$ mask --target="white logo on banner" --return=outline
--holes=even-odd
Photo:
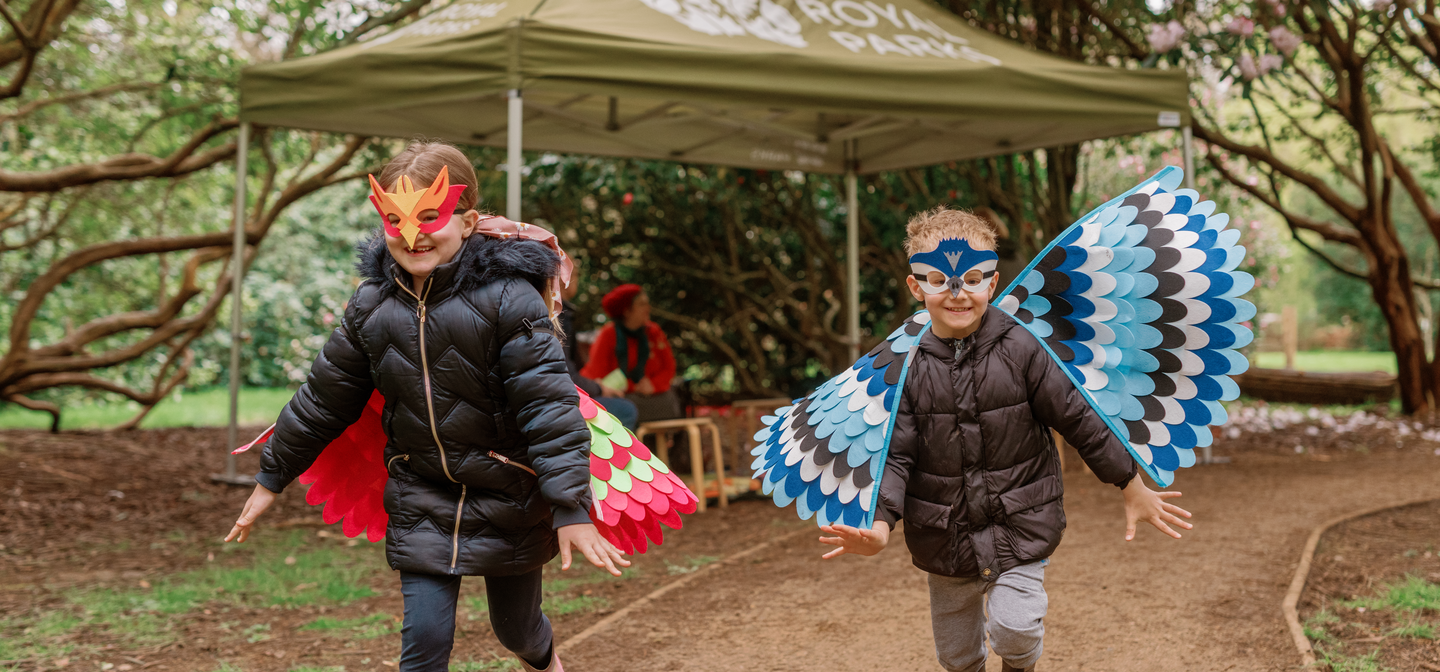
[[[841,46],[854,53],[871,52],[880,55],[893,54],[912,57],[938,57],[1001,65],[1001,61],[970,46],[965,38],[949,33],[933,20],[920,17],[909,9],[899,8],[891,1],[883,4],[870,0],[796,0],[796,6],[805,19],[826,28],[837,27],[845,30],[827,30],[828,36]],[[809,46],[803,36],[801,22],[785,8],[769,0],[640,0],[647,6],[670,16],[693,30],[711,35],[743,36],[748,35],[798,48]]]
[[[801,36],[801,24],[788,10],[768,0],[640,0],[647,6],[671,17],[693,30],[711,35],[742,36],[748,34],[758,38],[797,48],[807,47],[809,43]]]

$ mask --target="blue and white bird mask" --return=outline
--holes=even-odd
[[[998,254],[991,250],[976,250],[964,238],[949,238],[940,240],[935,250],[914,254],[909,259],[912,272],[922,292],[931,296],[948,292],[957,299],[962,291],[980,293],[995,275],[998,262]]]

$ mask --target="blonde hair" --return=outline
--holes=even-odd
[[[907,224],[904,245],[907,256],[934,250],[943,239],[962,238],[968,241],[974,249],[996,250],[997,232],[993,224],[986,219],[968,211],[951,209],[946,206],[938,206],[930,210],[914,215]]]
[[[384,188],[391,190],[402,175],[408,175],[418,189],[432,184],[443,166],[448,166],[450,183],[467,185],[459,199],[457,209],[463,211],[473,209],[478,202],[478,180],[472,164],[462,152],[452,145],[438,141],[414,141],[388,162],[381,172],[378,179]]]

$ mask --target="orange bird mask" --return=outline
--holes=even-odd
[[[402,175],[396,182],[396,192],[386,192],[379,184],[373,175],[368,176],[373,193],[369,198],[380,214],[386,234],[391,237],[403,237],[407,245],[413,250],[417,236],[422,233],[432,233],[444,227],[450,219],[466,186],[449,184],[448,166],[443,166],[430,187],[417,191],[408,175]],[[421,222],[421,215],[430,210],[436,210],[439,214],[433,221]],[[390,215],[398,216],[398,221],[392,224]]]

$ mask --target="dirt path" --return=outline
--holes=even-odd
[[[1196,514],[1197,528],[1178,543],[1149,530],[1128,545],[1124,541],[1119,493],[1080,473],[1067,474],[1068,532],[1046,575],[1051,602],[1042,670],[1215,670],[1296,670],[1300,666],[1279,607],[1308,531],[1342,512],[1440,493],[1440,456],[1411,453],[1355,456],[1322,462],[1306,456],[1242,455],[1232,464],[1198,468],[1182,474],[1183,505]],[[569,667],[593,670],[695,670],[704,672],[775,670],[939,670],[933,658],[924,574],[913,568],[898,536],[881,556],[820,563],[821,545],[803,536],[669,594],[666,604],[651,608],[576,647],[569,655]],[[992,657],[989,670],[999,670],[999,662]]]

